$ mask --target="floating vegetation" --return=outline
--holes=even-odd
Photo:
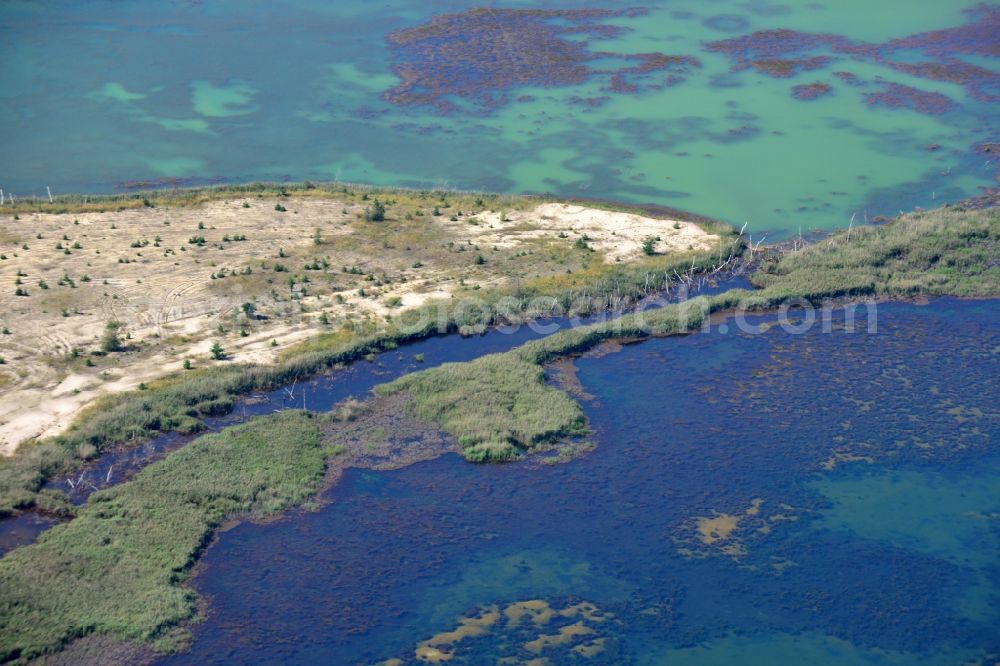
[[[479,8],[464,12],[437,16],[424,25],[391,32],[387,38],[396,58],[392,70],[402,81],[383,94],[384,99],[396,105],[433,105],[441,114],[459,110],[487,112],[509,103],[507,91],[518,86],[566,86],[584,83],[594,77],[607,77],[609,91],[625,94],[638,92],[644,88],[675,84],[689,71],[700,66],[700,62],[691,56],[656,53],[625,54],[589,51],[586,41],[573,37],[613,38],[625,33],[626,28],[603,22],[610,19],[641,16],[648,12],[644,8],[557,10]],[[614,68],[594,67],[594,61],[617,60],[633,63]],[[669,72],[669,81],[650,80],[648,74]]]
[[[443,663],[455,660],[459,663],[533,664],[564,663],[573,658],[591,659],[599,655],[606,658],[621,630],[615,616],[586,601],[553,605],[542,598],[511,603],[502,608],[495,604],[482,607],[458,619],[456,626],[419,643],[412,653],[380,662],[380,666],[398,666],[415,663]]]
[[[760,73],[776,78],[789,78],[803,71],[812,71],[824,68],[831,62],[831,58],[824,56],[816,56],[799,59],[759,59],[749,61],[749,65]]]
[[[733,72],[752,69],[772,77],[785,78],[806,71],[821,69],[836,61],[829,53],[847,57],[853,60],[878,64],[928,80],[951,82],[963,86],[973,98],[983,102],[1000,101],[1000,73],[957,59],[958,55],[997,57],[1000,53],[996,36],[1000,30],[1000,7],[982,4],[965,12],[968,22],[961,26],[917,34],[883,43],[856,42],[844,36],[827,33],[808,33],[785,29],[765,30],[706,44],[707,50],[725,54],[731,59]],[[870,105],[882,105],[892,108],[904,107],[932,115],[938,115],[952,109],[955,104],[946,96],[896,84],[886,84],[887,90],[866,98]],[[862,82],[854,73],[836,72],[836,76],[850,85],[857,85]],[[932,61],[913,62],[912,52],[918,52]]]
[[[753,498],[746,509],[732,514],[716,511],[709,516],[698,516],[682,525],[674,541],[678,546],[677,550],[680,555],[687,558],[701,558],[716,555],[724,555],[736,561],[741,560],[750,553],[745,542],[752,537],[760,538],[771,533],[774,526],[783,522],[793,522],[799,520],[793,507],[783,503],[775,510],[765,514],[761,509],[765,503],[762,498]]]
[[[814,100],[832,93],[832,87],[823,83],[815,82],[817,83],[806,84],[793,86],[791,90],[792,97],[802,101],[807,101]]]
[[[923,91],[906,85],[884,82],[882,91],[877,93],[866,93],[864,97],[866,102],[870,106],[884,106],[890,108],[908,108],[927,115],[939,115],[954,110],[956,106],[952,99],[940,93]]]

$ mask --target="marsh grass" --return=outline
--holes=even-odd
[[[519,450],[582,429],[584,420],[579,405],[563,392],[545,385],[542,367],[508,354],[493,354],[465,363],[449,363],[428,371],[411,374],[376,390],[383,395],[406,392],[412,397],[415,415],[420,419],[438,424],[456,437],[467,459],[478,462],[511,460],[519,455]]]
[[[936,210],[908,214],[884,226],[855,228],[849,231],[843,230],[824,240],[796,252],[785,253],[765,263],[753,277],[754,284],[773,294],[806,297],[939,295],[984,296],[1000,293],[1000,211],[993,209],[970,211],[944,206]]]
[[[110,634],[121,639],[151,642],[159,649],[173,649],[184,643],[187,633],[173,629],[196,614],[195,595],[180,585],[222,521],[233,515],[270,515],[299,503],[316,492],[324,477],[326,456],[316,419],[301,411],[286,411],[203,437],[140,472],[133,480],[92,495],[73,521],[51,528],[33,545],[14,550],[0,562],[0,661],[37,656],[57,649],[70,640],[93,633]]]

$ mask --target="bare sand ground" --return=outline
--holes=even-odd
[[[491,211],[475,215],[488,230],[472,236],[480,243],[513,247],[532,239],[550,237],[553,231],[560,232],[575,240],[582,239],[591,247],[602,254],[606,263],[633,260],[644,255],[643,245],[647,238],[654,238],[653,251],[664,253],[711,249],[719,237],[705,233],[702,228],[692,223],[651,218],[640,215],[610,211],[563,203],[546,203],[528,211],[503,214]]]
[[[171,373],[182,372],[185,359],[194,366],[210,363],[209,347],[219,340],[233,361],[271,363],[289,346],[349,323],[375,325],[386,317],[471,288],[562,273],[580,263],[579,238],[604,262],[631,261],[641,256],[644,239],[656,236],[655,249],[662,253],[711,248],[719,239],[694,224],[555,203],[519,210],[443,210],[442,214],[392,207],[386,223],[364,222],[361,202],[310,197],[264,198],[218,200],[197,206],[141,209],[100,213],[23,215],[20,220],[0,216],[0,317],[0,357],[0,454],[10,454],[24,441],[59,434],[82,408],[108,393],[133,389]],[[108,321],[118,322],[130,352],[94,356]],[[245,302],[254,304],[257,315],[248,320],[240,309]],[[488,260],[474,263],[477,253]]]

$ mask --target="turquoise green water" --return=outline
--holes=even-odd
[[[529,83],[496,89],[499,82],[477,79],[468,87],[492,90],[505,101],[487,110],[469,102],[444,115],[431,105],[396,105],[382,97],[400,81],[392,67],[412,59],[386,41],[392,31],[424,25],[437,13],[467,11],[474,3],[315,1],[176,3],[98,1],[87,3],[16,1],[0,5],[0,140],[0,187],[21,196],[66,191],[108,192],[128,181],[212,182],[257,179],[332,179],[380,184],[472,188],[654,202],[718,217],[761,231],[827,227],[974,195],[995,182],[996,162],[975,153],[974,145],[997,137],[996,81],[988,99],[976,99],[960,84],[914,77],[867,58],[838,53],[826,67],[778,79],[752,70],[733,71],[730,57],[706,50],[705,43],[774,28],[833,33],[868,43],[965,24],[968,2],[904,1],[770,4],[723,1],[709,3],[657,0],[645,15],[601,18],[595,24],[624,28],[616,34],[565,34],[554,38],[582,44],[587,53],[617,53],[587,61],[589,68],[633,66],[621,57],[652,52],[696,57],[702,65],[683,74],[684,82],[663,86],[667,71],[630,78],[637,92],[615,92],[607,75],[590,75],[577,82]],[[939,115],[866,104],[864,95],[880,90],[880,79],[946,95],[955,106]],[[499,19],[494,31],[507,37],[511,50],[498,53],[499,60],[532,48],[531,40]],[[791,86],[811,83],[830,84],[832,93],[810,102],[792,98]],[[997,59],[981,51],[948,56],[998,72]],[[895,61],[923,62],[933,58],[914,49],[892,52]],[[509,3],[503,7],[573,8],[577,3]],[[848,70],[866,84],[854,88],[833,75]],[[823,47],[809,47],[801,56],[829,54]],[[597,99],[593,106],[574,100]]]

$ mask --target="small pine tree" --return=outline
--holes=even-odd
[[[371,222],[381,222],[385,220],[386,207],[379,199],[375,198],[370,206],[366,207],[364,213],[365,220]]]
[[[222,360],[226,358],[226,354],[224,349],[220,343],[217,341],[213,343],[213,344],[210,350],[212,359],[217,360]]]
[[[107,322],[104,335],[101,342],[101,350],[108,353],[121,351],[123,347],[119,335],[120,324],[113,320]]]
[[[642,246],[643,251],[645,255],[650,256],[655,255],[655,244],[658,239],[654,236],[649,236],[644,239]]]

